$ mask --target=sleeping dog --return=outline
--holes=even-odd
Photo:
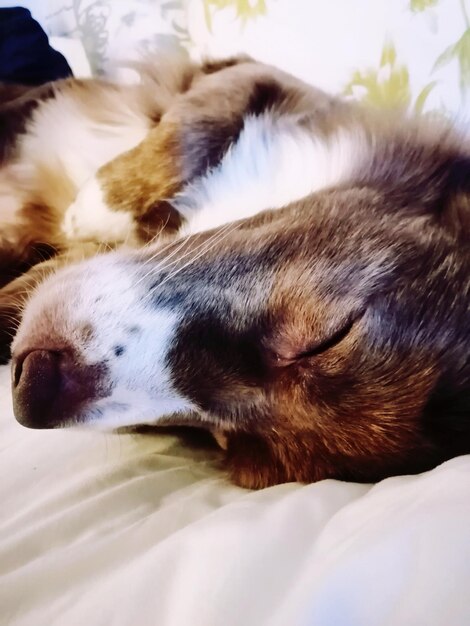
[[[5,339],[22,317],[12,345],[12,383],[15,415],[20,423],[31,428],[51,428],[82,424],[107,429],[141,424],[197,425],[213,431],[226,449],[227,469],[237,485],[257,488],[285,481],[313,481],[329,477],[372,482],[391,475],[423,471],[452,456],[470,452],[470,252],[470,146],[442,122],[410,119],[400,113],[383,115],[331,97],[271,67],[243,58],[201,65],[162,63],[142,69],[140,83],[125,87],[96,80],[59,82],[2,106],[3,118],[16,120],[2,138],[0,260],[12,279],[0,292],[0,317]],[[53,259],[36,264],[44,253]]]

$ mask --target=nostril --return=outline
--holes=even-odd
[[[111,392],[106,379],[107,367],[103,364],[88,365],[82,361],[69,345],[55,350],[36,349],[16,354],[12,363],[12,390],[14,415],[19,423],[30,428],[55,428],[78,419],[83,408],[95,399],[107,396]]]
[[[23,369],[23,363],[25,356],[15,359],[12,364],[12,378],[13,390],[17,387],[20,381]]]
[[[45,427],[48,421],[47,417],[60,389],[60,354],[45,350],[34,350],[14,359],[13,367],[12,380],[14,408],[15,415],[20,423],[26,426],[39,427]]]
[[[32,350],[32,351],[24,353],[20,356],[13,359],[12,366],[12,384],[14,390],[20,384],[25,365],[29,371],[32,367],[40,372],[44,373],[44,368],[50,369],[50,364],[52,359],[58,360],[58,353],[46,350]]]

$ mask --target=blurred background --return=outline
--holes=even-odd
[[[219,57],[244,51],[260,60],[276,65],[321,88],[383,107],[401,106],[422,112],[456,117],[460,121],[469,122],[470,64],[470,0],[29,0],[15,3],[0,1],[0,8],[21,4],[29,9],[49,36],[53,46],[65,55],[76,76],[124,73],[115,62],[139,56],[142,52],[167,51],[199,57]]]

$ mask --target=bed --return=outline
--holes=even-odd
[[[9,396],[9,370],[3,366],[0,370],[0,504],[0,622],[6,626],[152,625],[165,626],[271,626],[436,625],[468,626],[470,615],[470,457],[459,457],[423,475],[392,478],[373,486],[328,480],[312,485],[286,484],[253,493],[230,485],[219,468],[216,449],[184,445],[176,436],[141,434],[100,435],[83,431],[27,431],[13,420]]]
[[[233,626],[375,626],[384,625],[469,626],[470,617],[470,456],[456,458],[422,475],[391,478],[373,486],[328,480],[311,485],[285,484],[253,493],[231,485],[223,474],[218,449],[207,441],[189,441],[169,433],[98,434],[81,430],[33,431],[20,427],[12,416],[9,367],[0,367],[0,621],[4,626]],[[465,30],[465,3],[431,0],[387,4],[381,0],[359,0],[354,8],[342,1],[334,17],[326,2],[296,0],[153,2],[55,1],[29,4],[78,75],[108,72],[116,40],[132,54],[136,37],[148,49],[155,45],[184,46],[194,57],[208,52],[215,57],[242,49],[261,57],[271,51],[271,61],[319,85],[384,106],[400,104],[428,113],[465,115],[464,100],[467,77],[459,75],[459,61],[448,52]],[[323,54],[322,68],[308,66],[304,58],[321,58],[315,47],[331,45],[311,37],[311,29],[301,30],[307,16],[328,20],[324,27],[341,39],[341,30],[352,29],[337,55]],[[366,16],[375,25],[357,47],[351,44]],[[297,46],[284,56],[272,44],[289,38],[298,33]],[[409,56],[411,31],[423,46],[420,60]],[[333,71],[338,83],[331,85]]]

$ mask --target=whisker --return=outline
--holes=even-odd
[[[189,235],[181,240],[181,243],[161,262],[155,267],[153,267],[138,280],[133,286],[134,287],[143,281],[143,280],[154,272],[163,268],[167,267],[166,262],[174,256],[185,246],[189,239]],[[160,249],[147,260],[139,269],[147,265],[164,251]]]
[[[174,261],[170,263],[167,262],[171,258],[183,247],[181,246],[177,247],[170,255],[163,259],[161,263],[154,267],[141,278],[136,284],[137,284],[153,273],[162,270],[166,270],[176,264],[180,263],[191,254],[197,251],[202,247],[207,246],[221,235],[225,231],[233,224],[227,224],[222,227],[220,231],[216,231],[209,239],[190,249],[184,254]],[[190,237],[200,236],[205,233],[198,233],[193,235],[188,235],[183,239],[185,244]],[[151,258],[155,258],[162,251],[160,251]]]
[[[6,314],[2,313],[1,316],[2,320],[4,320],[12,324],[12,326],[16,328],[17,329],[19,325],[19,323],[18,319],[16,315]]]
[[[239,224],[231,225],[234,226],[230,229],[225,231],[223,235],[212,241],[212,245],[209,246],[204,249],[188,262],[184,264],[164,279],[164,280],[149,291],[144,299],[148,298],[156,289],[161,287],[184,269],[189,266],[201,257],[212,249],[219,243],[238,228]]]
[[[178,237],[171,239],[166,244],[161,247],[159,247],[153,255],[144,261],[140,267],[141,268],[150,263],[155,257],[164,252],[174,244],[179,241],[183,242],[189,238],[189,235],[182,237],[183,238]]]
[[[163,222],[160,228],[151,239],[150,241],[145,244],[142,248],[142,249],[148,247],[154,243],[155,241],[162,233],[166,228],[168,224],[170,217],[170,213],[168,213],[167,217],[164,223]]]
[[[141,278],[140,277],[140,271],[147,265],[151,263],[154,258],[161,254],[162,254],[170,247],[179,240],[178,237],[177,239],[173,239],[168,242],[164,245],[158,248],[156,252],[152,256],[145,260],[139,265],[137,270],[133,272],[133,276],[137,279]],[[141,248],[136,251],[140,252],[150,245],[150,242],[147,246],[147,244]]]

